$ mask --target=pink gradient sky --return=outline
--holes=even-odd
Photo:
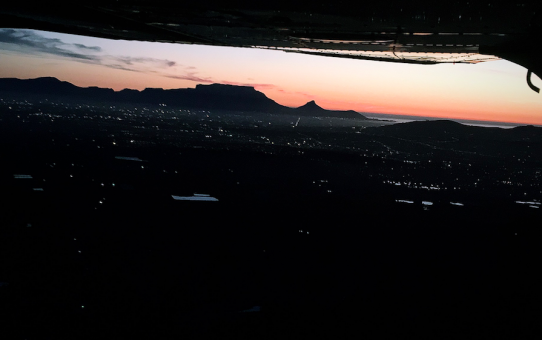
[[[256,49],[109,40],[39,31],[0,29],[0,77],[31,78],[50,76],[84,87],[91,86],[107,87],[117,90],[128,88],[141,90],[147,87],[164,88],[179,88],[194,87],[198,84],[219,83],[253,86],[280,104],[295,107],[314,99],[323,108],[367,112],[507,122],[542,125],[542,94],[536,93],[527,86],[525,68],[504,60],[475,64],[415,65],[325,57]],[[532,80],[535,85],[542,88],[542,81],[533,75]]]

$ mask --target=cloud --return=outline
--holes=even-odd
[[[246,86],[253,87],[256,89],[272,89],[276,88],[276,85],[263,83],[249,83],[232,81],[224,80],[217,80],[210,77],[205,77],[197,75],[197,68],[193,66],[184,67],[186,68],[183,74],[167,75],[167,74],[162,76],[173,79],[186,80],[192,81],[200,83],[205,83],[207,84],[214,83],[231,85],[240,86]]]
[[[223,80],[218,83],[224,84],[240,86],[246,86],[253,87],[256,89],[272,89],[276,88],[276,85],[263,83],[244,83],[240,82],[228,81]]]
[[[165,77],[174,79],[183,80],[188,80],[203,83],[214,83],[216,82],[209,78],[203,78],[188,74],[189,75],[165,75]]]
[[[3,48],[12,51],[32,55],[41,55],[46,54],[71,59],[78,62],[101,65],[105,67],[135,72],[150,73],[154,73],[152,69],[168,69],[179,65],[172,60],[143,57],[119,56],[96,54],[104,51],[100,46],[89,46],[77,43],[66,43],[59,39],[45,37],[36,32],[30,30],[0,29],[0,43],[3,43]]]
[[[107,67],[116,69],[129,71],[136,72],[141,72],[143,71],[132,68],[127,67],[121,64],[108,64]]]
[[[197,75],[197,68],[193,66],[187,66],[189,67],[185,67],[185,69],[184,73],[180,74],[172,74],[174,75],[168,74],[167,74],[163,76],[169,78],[173,79],[186,80],[193,81],[201,83],[216,83],[216,81],[211,78],[207,77],[202,77]]]
[[[75,43],[72,45],[78,48],[78,49],[91,51],[100,52],[102,51],[102,48],[98,46],[87,46],[82,44],[76,43]]]
[[[127,65],[144,64],[151,66],[163,68],[168,68],[176,66],[178,64],[174,61],[172,61],[165,59],[161,59],[142,57],[118,56],[108,56],[116,61]]]
[[[97,46],[88,46],[81,44],[70,44],[62,42],[60,39],[48,38],[42,36],[32,31],[26,30],[4,29],[0,29],[0,43],[10,44],[11,50],[31,54],[50,54],[77,60],[90,61],[98,61],[97,56],[71,50],[70,48],[77,50],[84,50],[101,51],[101,48]]]
[[[184,66],[184,72],[181,74],[166,74],[162,76],[173,79],[186,80],[202,83],[214,83],[231,85],[240,86],[246,86],[253,87],[256,89],[273,89],[277,87],[273,84],[259,83],[250,83],[232,81],[224,80],[217,80],[210,77],[205,77],[197,75],[198,71],[196,66]]]
[[[259,90],[266,89],[278,89],[272,84],[219,80],[200,75],[196,66],[185,66],[171,60],[146,57],[107,55],[100,46],[90,46],[78,43],[67,43],[57,38],[48,38],[32,30],[8,29],[0,29],[0,44],[3,49],[19,53],[38,56],[43,55],[51,55],[69,59],[82,63],[99,65],[110,68],[120,70],[160,75],[167,78],[192,81],[204,84],[217,83],[241,86],[249,86]],[[178,72],[179,67],[183,70]]]

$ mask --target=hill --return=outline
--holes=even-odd
[[[467,141],[473,142],[478,141],[504,141],[533,140],[542,141],[542,127],[528,126],[523,126],[507,129],[492,127],[487,127],[471,126],[448,120],[430,120],[426,121],[418,121],[396,124],[374,128],[370,128],[366,130],[367,134],[377,135],[421,141],[427,142],[432,141],[438,142]]]
[[[351,110],[346,111],[328,110],[324,109],[318,105],[316,103],[314,100],[312,100],[302,106],[294,109],[294,114],[301,116],[327,117],[333,116],[334,117],[342,118],[369,119],[355,111]]]

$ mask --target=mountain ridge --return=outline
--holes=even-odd
[[[110,88],[90,87],[80,87],[66,81],[62,81],[53,77],[41,77],[32,79],[0,78],[0,92],[67,97],[71,99],[84,99],[96,101],[155,105],[162,104],[192,109],[211,109],[286,114],[298,116],[307,116],[349,118],[367,120],[368,118],[352,110],[340,111],[323,109],[312,100],[299,108],[292,108],[284,106],[267,97],[264,93],[257,91],[254,87],[225,84],[197,84],[195,88],[164,89],[160,88],[146,88],[142,90],[128,89],[117,91]]]

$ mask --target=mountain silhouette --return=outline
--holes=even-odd
[[[118,92],[108,88],[90,87],[85,88],[76,86],[68,82],[51,77],[43,77],[34,79],[0,78],[0,92],[8,92],[14,94],[56,97],[78,101],[110,102],[153,105],[164,104],[168,106],[179,107],[190,109],[239,111],[244,112],[254,112],[284,114],[300,116],[332,117],[362,119],[369,119],[354,111],[336,111],[323,109],[313,101],[294,109],[278,104],[263,93],[258,91],[254,87],[219,84],[211,84],[207,85],[199,84],[194,88],[174,89],[148,88],[141,90],[125,89]]]
[[[483,127],[466,125],[450,120],[428,120],[426,121],[416,121],[405,123],[396,124],[367,129],[365,133],[413,140],[426,141],[455,141],[459,140],[470,141],[514,141],[521,140],[542,141],[542,127],[528,126],[519,126],[514,128],[506,129],[495,127]]]
[[[327,110],[321,107],[313,100],[295,109],[295,114],[303,116],[330,116],[342,118],[369,119],[353,110],[343,111],[331,110]]]
[[[315,101],[313,99],[302,106],[301,106],[296,109],[297,110],[300,112],[308,112],[319,111],[323,111],[326,110],[317,105]]]

